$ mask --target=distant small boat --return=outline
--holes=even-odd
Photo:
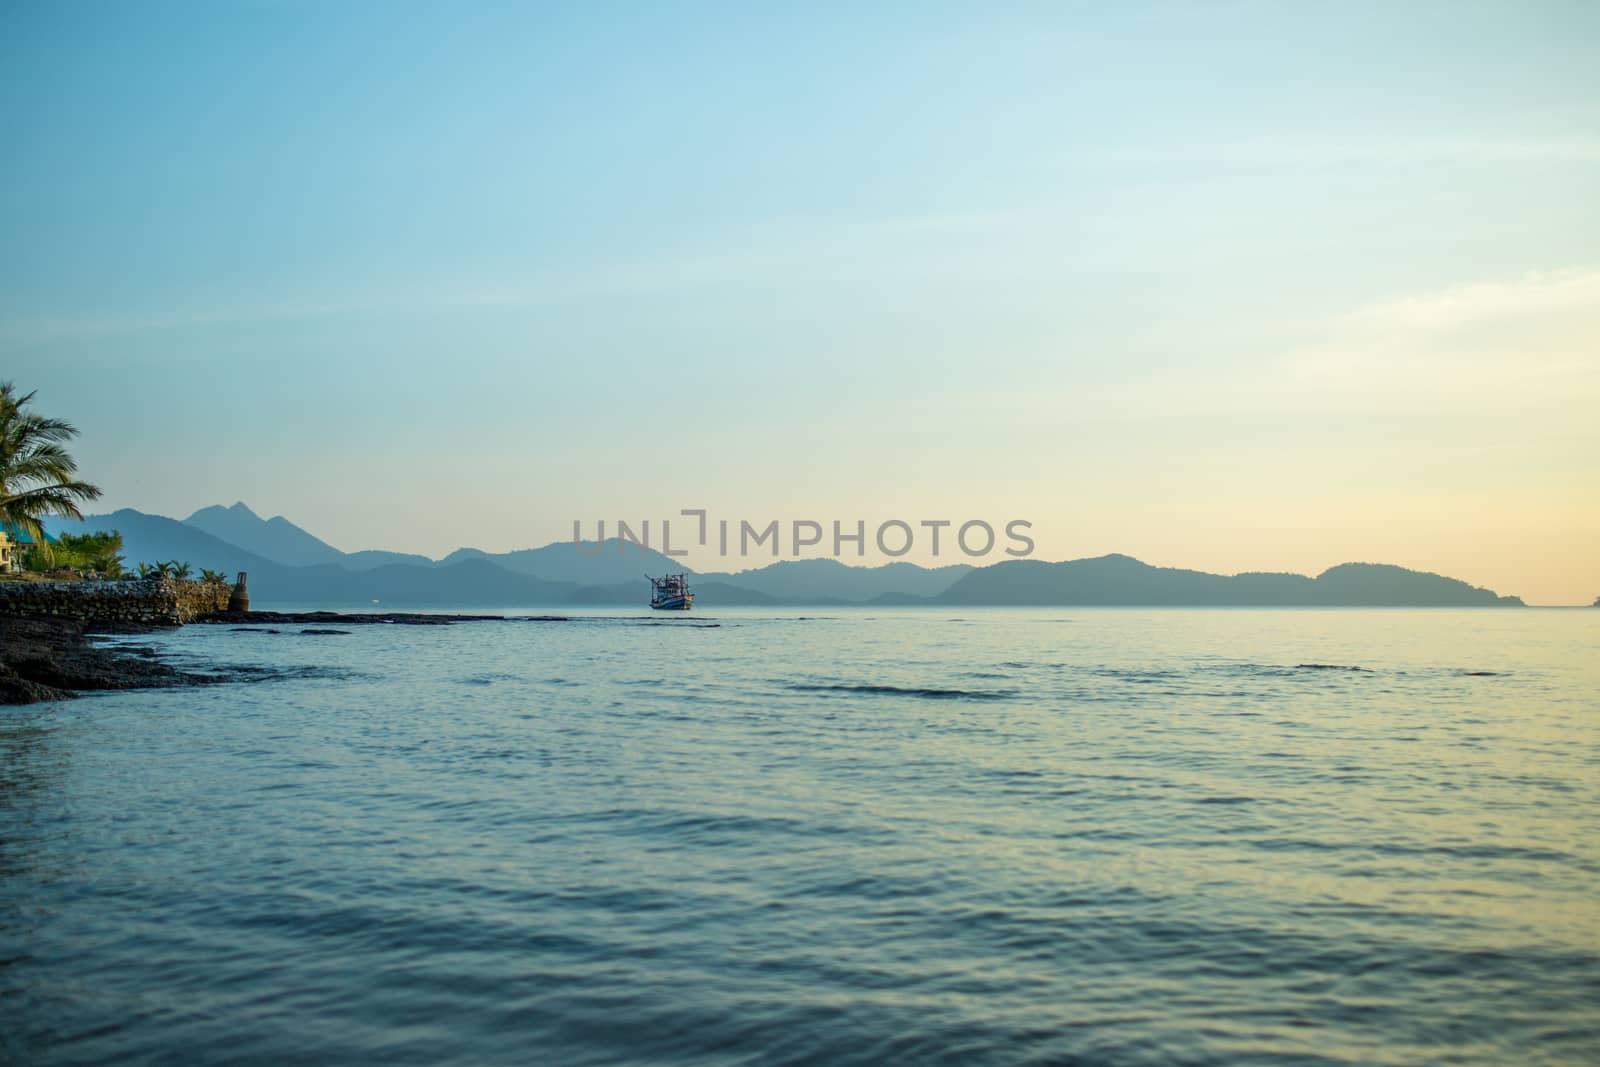
[[[651,608],[661,610],[688,610],[693,606],[694,594],[688,590],[685,573],[654,578],[646,575],[652,584]]]

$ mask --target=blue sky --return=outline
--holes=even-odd
[[[516,548],[569,536],[572,519],[655,517],[696,505],[733,518],[1029,518],[1047,559],[1120,551],[1172,566],[1313,571],[1352,558],[1441,570],[1540,602],[1586,602],[1599,592],[1600,211],[1600,7],[1590,4],[745,5],[436,5],[276,3],[9,5],[0,10],[0,241],[0,371],[80,426],[83,469],[107,490],[103,503],[177,515],[241,497],[264,514],[284,513],[343,548]]]

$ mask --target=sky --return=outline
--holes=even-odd
[[[1123,552],[1162,566],[1315,573],[1343,561],[1387,562],[1447,574],[1540,604],[1590,603],[1600,591],[1600,6],[1594,3],[833,4],[2,3],[0,14],[0,374],[78,426],[81,472],[105,490],[99,505],[177,516],[242,499],[262,515],[282,514],[343,549],[506,550],[571,538],[574,523],[679,519],[684,507],[735,521],[865,521],[870,535],[883,520],[1030,521],[1037,559]],[[697,551],[697,569],[739,569],[772,561]],[[923,539],[904,558],[925,564],[969,561]]]

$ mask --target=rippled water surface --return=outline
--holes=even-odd
[[[249,684],[118,694],[0,711],[0,1057],[26,1063],[204,1062],[853,1064],[1596,1063],[1600,1047],[1600,611],[839,611],[814,614],[745,611],[425,627],[349,626],[342,636],[193,627],[151,639],[180,663],[256,664],[285,676]]]

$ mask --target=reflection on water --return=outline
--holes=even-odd
[[[854,1063],[1584,1063],[1600,1045],[1600,683],[1600,611],[969,611],[959,620],[916,611],[704,612],[684,622],[597,617],[420,628],[372,626],[326,636],[191,628],[156,639],[179,661],[253,664],[279,680],[190,690],[102,694],[66,704],[0,709],[0,1059],[48,1063],[175,1061]]]

